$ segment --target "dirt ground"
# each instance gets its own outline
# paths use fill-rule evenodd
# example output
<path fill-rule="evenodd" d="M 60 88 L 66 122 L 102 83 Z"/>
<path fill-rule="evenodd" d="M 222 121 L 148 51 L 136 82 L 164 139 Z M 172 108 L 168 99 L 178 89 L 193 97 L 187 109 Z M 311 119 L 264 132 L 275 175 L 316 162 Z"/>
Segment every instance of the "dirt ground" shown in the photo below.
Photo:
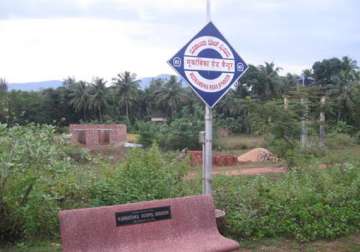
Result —
<path fill-rule="evenodd" d="M 235 176 L 239 176 L 244 175 L 251 176 L 267 174 L 282 173 L 283 173 L 287 172 L 287 168 L 283 167 L 257 167 L 255 168 L 245 168 L 241 169 L 225 170 L 227 169 L 221 170 L 216 170 L 212 173 L 215 175 Z"/>

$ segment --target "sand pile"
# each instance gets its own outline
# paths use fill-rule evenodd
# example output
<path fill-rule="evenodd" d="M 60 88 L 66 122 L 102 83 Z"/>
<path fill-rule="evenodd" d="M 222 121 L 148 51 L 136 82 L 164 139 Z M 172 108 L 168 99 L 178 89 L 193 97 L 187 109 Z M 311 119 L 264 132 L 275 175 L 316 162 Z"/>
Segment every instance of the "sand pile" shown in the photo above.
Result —
<path fill-rule="evenodd" d="M 255 148 L 246 153 L 243 154 L 238 157 L 238 161 L 241 163 L 253 162 L 257 162 L 270 161 L 277 162 L 277 158 L 268 150 L 264 148 Z"/>

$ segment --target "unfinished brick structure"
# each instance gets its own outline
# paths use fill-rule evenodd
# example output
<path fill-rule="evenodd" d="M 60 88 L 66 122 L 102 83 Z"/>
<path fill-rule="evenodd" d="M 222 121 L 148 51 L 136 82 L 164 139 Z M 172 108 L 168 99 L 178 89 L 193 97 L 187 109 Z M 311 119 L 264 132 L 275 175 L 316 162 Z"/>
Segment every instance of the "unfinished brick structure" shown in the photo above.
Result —
<path fill-rule="evenodd" d="M 236 165 L 237 161 L 237 157 L 233 155 L 229 155 L 213 153 L 213 165 L 218 166 L 232 166 Z M 189 153 L 192 167 L 193 166 L 197 166 L 202 164 L 202 151 L 189 151 Z"/>
<path fill-rule="evenodd" d="M 70 124 L 71 142 L 74 144 L 79 144 L 84 146 L 90 150 L 101 150 L 106 149 L 110 147 L 115 147 L 115 148 L 123 146 L 127 139 L 127 129 L 126 125 L 120 124 Z"/>

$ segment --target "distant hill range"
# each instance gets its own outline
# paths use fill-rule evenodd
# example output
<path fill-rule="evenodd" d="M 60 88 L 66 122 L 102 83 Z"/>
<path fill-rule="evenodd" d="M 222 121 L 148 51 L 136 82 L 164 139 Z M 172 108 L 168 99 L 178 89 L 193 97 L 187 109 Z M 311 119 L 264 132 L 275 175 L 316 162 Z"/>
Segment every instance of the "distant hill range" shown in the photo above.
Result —
<path fill-rule="evenodd" d="M 59 80 L 51 80 L 47 81 L 32 82 L 20 83 L 10 83 L 8 86 L 9 91 L 15 90 L 28 91 L 38 91 L 51 88 L 55 89 L 62 86 L 63 82 Z M 170 78 L 170 75 L 164 74 L 153 77 L 148 77 L 140 79 L 140 89 L 144 89 L 148 88 L 152 80 L 158 79 L 167 80 Z M 179 79 L 181 80 L 183 86 L 186 82 L 182 79 Z"/>
<path fill-rule="evenodd" d="M 10 83 L 8 86 L 8 90 L 10 91 L 14 90 L 29 91 L 37 91 L 45 89 L 51 88 L 55 89 L 62 86 L 62 81 L 56 80 L 52 80 L 48 81 L 31 82 L 25 83 Z"/>
<path fill-rule="evenodd" d="M 149 87 L 151 83 L 151 81 L 158 79 L 160 79 L 165 80 L 165 81 L 170 79 L 171 75 L 166 74 L 162 74 L 154 77 L 148 77 L 138 80 L 140 81 L 140 85 L 141 89 L 145 89 Z M 182 86 L 186 85 L 186 81 L 182 78 L 178 76 L 177 77 L 180 82 L 181 82 Z"/>

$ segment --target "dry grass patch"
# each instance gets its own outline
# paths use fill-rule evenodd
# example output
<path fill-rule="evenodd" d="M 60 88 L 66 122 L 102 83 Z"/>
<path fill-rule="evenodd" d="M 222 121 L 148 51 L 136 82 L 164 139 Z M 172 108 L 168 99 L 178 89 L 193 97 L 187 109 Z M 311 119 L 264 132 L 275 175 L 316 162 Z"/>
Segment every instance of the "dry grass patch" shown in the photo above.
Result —
<path fill-rule="evenodd" d="M 260 147 L 264 147 L 265 143 L 264 138 L 260 136 L 239 135 L 231 135 L 227 137 L 222 137 L 218 139 L 218 143 L 221 148 L 227 150 L 246 150 L 255 148 Z"/>

